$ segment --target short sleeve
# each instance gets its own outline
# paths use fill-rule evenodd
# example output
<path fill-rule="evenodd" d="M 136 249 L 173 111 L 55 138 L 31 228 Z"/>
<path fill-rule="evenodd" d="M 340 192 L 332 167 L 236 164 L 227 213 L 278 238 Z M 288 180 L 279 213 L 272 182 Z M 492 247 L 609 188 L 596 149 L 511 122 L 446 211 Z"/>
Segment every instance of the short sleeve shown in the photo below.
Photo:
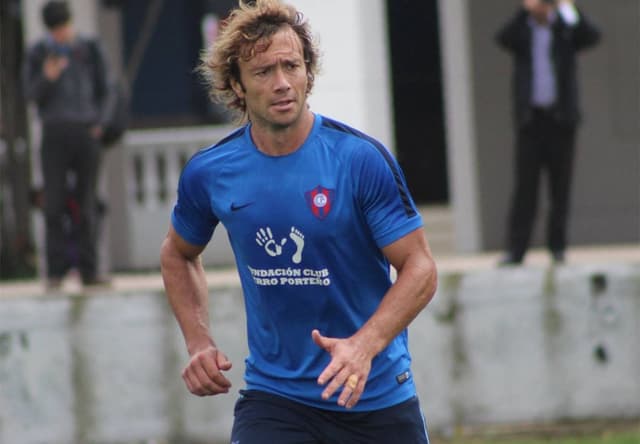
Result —
<path fill-rule="evenodd" d="M 176 204 L 173 210 L 171 219 L 173 227 L 180 236 L 188 242 L 195 245 L 206 245 L 212 237 L 215 228 L 219 221 L 211 209 L 210 198 L 210 191 L 207 187 L 206 171 L 198 165 L 196 159 L 192 159 L 185 167 L 179 181 Z"/>
<path fill-rule="evenodd" d="M 363 212 L 378 247 L 383 248 L 413 231 L 423 226 L 423 222 L 407 187 L 403 172 L 393 156 L 383 145 L 364 142 L 361 149 L 356 150 L 352 159 L 352 168 L 356 173 L 356 192 Z"/>

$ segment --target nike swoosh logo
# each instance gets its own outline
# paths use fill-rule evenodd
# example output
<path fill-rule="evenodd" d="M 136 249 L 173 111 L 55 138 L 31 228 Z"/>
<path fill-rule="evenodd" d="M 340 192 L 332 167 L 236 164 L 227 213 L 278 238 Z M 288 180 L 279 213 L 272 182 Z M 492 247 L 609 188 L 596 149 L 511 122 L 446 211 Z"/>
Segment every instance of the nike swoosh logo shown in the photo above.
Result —
<path fill-rule="evenodd" d="M 230 208 L 232 212 L 234 212 L 247 207 L 253 204 L 253 202 L 247 202 L 249 203 L 239 204 L 231 203 L 231 204 Z"/>

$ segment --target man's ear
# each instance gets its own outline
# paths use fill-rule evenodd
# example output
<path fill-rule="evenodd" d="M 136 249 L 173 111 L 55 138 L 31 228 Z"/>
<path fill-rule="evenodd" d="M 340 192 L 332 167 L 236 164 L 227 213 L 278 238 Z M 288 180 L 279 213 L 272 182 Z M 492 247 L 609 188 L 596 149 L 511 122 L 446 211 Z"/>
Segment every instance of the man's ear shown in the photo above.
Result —
<path fill-rule="evenodd" d="M 231 86 L 238 98 L 243 99 L 245 95 L 245 91 L 244 87 L 240 81 L 234 78 L 233 77 L 230 81 Z"/>

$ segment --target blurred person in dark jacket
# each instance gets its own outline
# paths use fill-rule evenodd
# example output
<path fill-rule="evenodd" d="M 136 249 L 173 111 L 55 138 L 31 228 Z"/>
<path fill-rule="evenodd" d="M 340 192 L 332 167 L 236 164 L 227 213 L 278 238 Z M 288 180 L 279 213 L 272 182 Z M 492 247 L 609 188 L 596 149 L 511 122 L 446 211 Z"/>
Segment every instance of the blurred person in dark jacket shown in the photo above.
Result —
<path fill-rule="evenodd" d="M 27 54 L 24 71 L 25 92 L 27 99 L 36 103 L 42 126 L 41 162 L 44 185 L 44 210 L 46 226 L 47 287 L 51 289 L 58 288 L 70 266 L 67 257 L 67 237 L 65 233 L 65 207 L 69 192 L 68 185 L 72 181 L 79 209 L 78 217 L 77 266 L 84 284 L 88 286 L 107 283 L 97 275 L 96 228 L 96 190 L 101 151 L 100 140 L 107 111 L 107 70 L 105 58 L 97 42 L 76 34 L 69 5 L 63 1 L 48 1 L 42 9 L 42 18 L 47 30 L 46 36 L 32 46 Z"/>
<path fill-rule="evenodd" d="M 515 184 L 508 221 L 508 235 L 505 255 L 501 261 L 501 265 L 516 265 L 522 263 L 529 244 L 537 207 L 539 183 L 543 169 L 547 173 L 550 196 L 550 209 L 547 222 L 547 246 L 555 263 L 564 263 L 567 244 L 567 225 L 575 148 L 576 130 L 580 120 L 580 106 L 577 76 L 577 53 L 597 44 L 600 39 L 600 32 L 581 9 L 577 8 L 573 0 L 524 0 L 516 13 L 498 32 L 496 38 L 498 44 L 513 56 L 514 75 L 513 80 L 513 106 L 515 130 Z"/>

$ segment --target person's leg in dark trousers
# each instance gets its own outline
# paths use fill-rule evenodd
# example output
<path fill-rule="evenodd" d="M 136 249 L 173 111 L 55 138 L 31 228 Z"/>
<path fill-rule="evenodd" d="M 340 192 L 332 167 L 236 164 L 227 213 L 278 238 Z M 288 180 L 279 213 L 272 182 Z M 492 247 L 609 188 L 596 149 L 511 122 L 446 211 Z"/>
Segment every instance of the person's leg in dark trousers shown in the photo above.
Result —
<path fill-rule="evenodd" d="M 66 139 L 66 129 L 52 125 L 44 125 L 41 149 L 41 162 L 44 185 L 44 211 L 46 230 L 45 248 L 46 252 L 47 276 L 51 286 L 55 286 L 64 276 L 69 266 L 67 258 L 67 243 L 64 225 L 65 204 L 67 195 L 67 173 L 72 153 L 68 149 Z"/>
<path fill-rule="evenodd" d="M 67 256 L 68 240 L 64 228 L 65 203 L 69 192 L 67 186 L 68 172 L 73 172 L 76 179 L 74 193 L 80 208 L 80 218 L 78 222 L 78 267 L 84 283 L 91 283 L 95 280 L 97 266 L 96 255 L 96 190 L 100 150 L 99 143 L 91 137 L 87 126 L 83 124 L 59 124 L 44 126 L 41 154 L 44 183 L 44 198 L 46 229 L 47 276 L 53 286 L 63 277 L 69 267 Z"/>
<path fill-rule="evenodd" d="M 568 126 L 550 122 L 550 132 L 551 136 L 548 144 L 547 163 L 549 182 L 550 206 L 547 223 L 547 244 L 555 261 L 563 262 L 567 243 L 567 229 L 575 148 L 575 137 L 576 131 L 575 126 Z"/>
<path fill-rule="evenodd" d="M 83 282 L 90 284 L 97 279 L 97 234 L 96 230 L 97 220 L 97 183 L 99 171 L 100 151 L 100 143 L 91 136 L 87 127 L 79 125 L 74 132 L 74 155 L 70 165 L 76 176 L 75 193 L 80 209 L 80 218 L 78 222 L 78 266 Z"/>
<path fill-rule="evenodd" d="M 507 263 L 517 263 L 521 262 L 528 248 L 537 207 L 538 191 L 542 165 L 542 158 L 540 148 L 542 137 L 540 132 L 541 117 L 535 113 L 533 121 L 519 129 L 517 133 L 514 178 L 514 188 L 509 215 L 508 224 L 507 256 L 503 262 Z"/>

